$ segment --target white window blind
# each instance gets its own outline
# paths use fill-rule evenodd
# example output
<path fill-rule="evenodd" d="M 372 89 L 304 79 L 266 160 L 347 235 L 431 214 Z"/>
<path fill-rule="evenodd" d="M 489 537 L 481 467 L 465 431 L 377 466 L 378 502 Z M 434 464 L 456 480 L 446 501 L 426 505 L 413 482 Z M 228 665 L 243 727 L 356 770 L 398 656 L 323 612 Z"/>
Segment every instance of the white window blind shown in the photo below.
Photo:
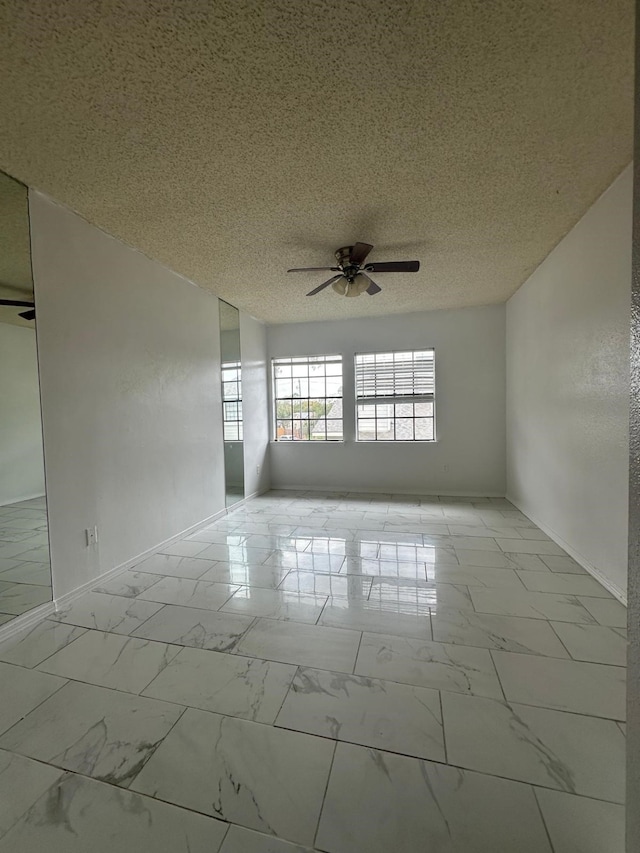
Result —
<path fill-rule="evenodd" d="M 356 395 L 359 402 L 399 402 L 403 400 L 412 401 L 417 397 L 433 399 L 435 391 L 434 349 L 427 350 L 384 353 L 356 354 Z"/>
<path fill-rule="evenodd" d="M 435 437 L 434 417 L 435 385 L 434 349 L 426 350 L 355 354 L 355 377 L 357 437 L 359 441 L 432 441 Z"/>

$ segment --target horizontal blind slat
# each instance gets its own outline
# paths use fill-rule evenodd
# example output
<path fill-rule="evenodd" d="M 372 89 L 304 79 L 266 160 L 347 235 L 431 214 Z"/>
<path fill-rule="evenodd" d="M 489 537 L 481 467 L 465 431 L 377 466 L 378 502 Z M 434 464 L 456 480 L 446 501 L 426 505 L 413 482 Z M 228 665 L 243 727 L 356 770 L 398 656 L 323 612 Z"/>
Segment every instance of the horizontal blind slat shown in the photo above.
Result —
<path fill-rule="evenodd" d="M 435 391 L 434 350 L 410 352 L 357 354 L 355 359 L 356 377 L 356 395 L 359 400 L 367 398 L 380 400 L 386 398 L 390 399 L 433 396 Z"/>

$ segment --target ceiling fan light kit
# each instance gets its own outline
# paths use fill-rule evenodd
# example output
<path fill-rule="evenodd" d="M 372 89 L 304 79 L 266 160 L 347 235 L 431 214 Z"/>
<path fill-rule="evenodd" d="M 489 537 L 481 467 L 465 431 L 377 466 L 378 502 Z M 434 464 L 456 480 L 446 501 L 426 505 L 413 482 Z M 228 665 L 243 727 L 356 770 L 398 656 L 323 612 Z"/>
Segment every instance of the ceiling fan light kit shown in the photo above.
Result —
<path fill-rule="evenodd" d="M 371 244 L 358 242 L 354 245 L 336 249 L 335 256 L 338 265 L 334 267 L 292 268 L 286 272 L 305 272 L 328 271 L 338 273 L 306 294 L 312 297 L 330 285 L 335 292 L 342 296 L 353 297 L 366 293 L 371 296 L 375 295 L 381 291 L 380 286 L 370 278 L 369 273 L 408 272 L 419 272 L 420 265 L 419 261 L 372 262 L 365 264 L 366 259 L 373 248 Z"/>

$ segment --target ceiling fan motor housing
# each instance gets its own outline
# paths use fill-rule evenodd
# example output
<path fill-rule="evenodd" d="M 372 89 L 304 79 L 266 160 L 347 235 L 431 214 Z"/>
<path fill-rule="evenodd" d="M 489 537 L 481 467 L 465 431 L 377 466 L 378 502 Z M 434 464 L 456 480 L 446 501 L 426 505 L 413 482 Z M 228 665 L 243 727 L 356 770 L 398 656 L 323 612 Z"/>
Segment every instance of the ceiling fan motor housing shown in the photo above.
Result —
<path fill-rule="evenodd" d="M 338 265 L 349 282 L 352 282 L 359 271 L 359 265 L 351 263 L 351 255 L 353 250 L 353 246 L 346 246 L 336 250 L 335 255 Z"/>

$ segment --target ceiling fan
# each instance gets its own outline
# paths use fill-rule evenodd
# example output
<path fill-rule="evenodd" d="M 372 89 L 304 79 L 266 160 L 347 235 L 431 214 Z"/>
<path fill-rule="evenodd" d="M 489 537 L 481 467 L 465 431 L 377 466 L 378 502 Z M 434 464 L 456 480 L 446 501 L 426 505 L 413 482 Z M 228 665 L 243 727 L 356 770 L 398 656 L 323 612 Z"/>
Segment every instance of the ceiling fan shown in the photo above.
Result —
<path fill-rule="evenodd" d="M 358 242 L 354 245 L 340 248 L 335 253 L 337 266 L 318 268 L 292 268 L 286 272 L 329 271 L 338 273 L 306 294 L 311 297 L 330 285 L 338 293 L 343 296 L 352 297 L 358 296 L 365 292 L 372 297 L 381 291 L 381 287 L 372 280 L 369 273 L 406 272 L 418 272 L 420 265 L 419 261 L 365 262 L 367 257 L 373 248 L 370 244 Z"/>
<path fill-rule="evenodd" d="M 0 299 L 0 306 L 28 307 L 30 310 L 19 313 L 19 316 L 28 321 L 35 319 L 35 305 L 33 301 L 12 300 L 6 299 Z"/>

